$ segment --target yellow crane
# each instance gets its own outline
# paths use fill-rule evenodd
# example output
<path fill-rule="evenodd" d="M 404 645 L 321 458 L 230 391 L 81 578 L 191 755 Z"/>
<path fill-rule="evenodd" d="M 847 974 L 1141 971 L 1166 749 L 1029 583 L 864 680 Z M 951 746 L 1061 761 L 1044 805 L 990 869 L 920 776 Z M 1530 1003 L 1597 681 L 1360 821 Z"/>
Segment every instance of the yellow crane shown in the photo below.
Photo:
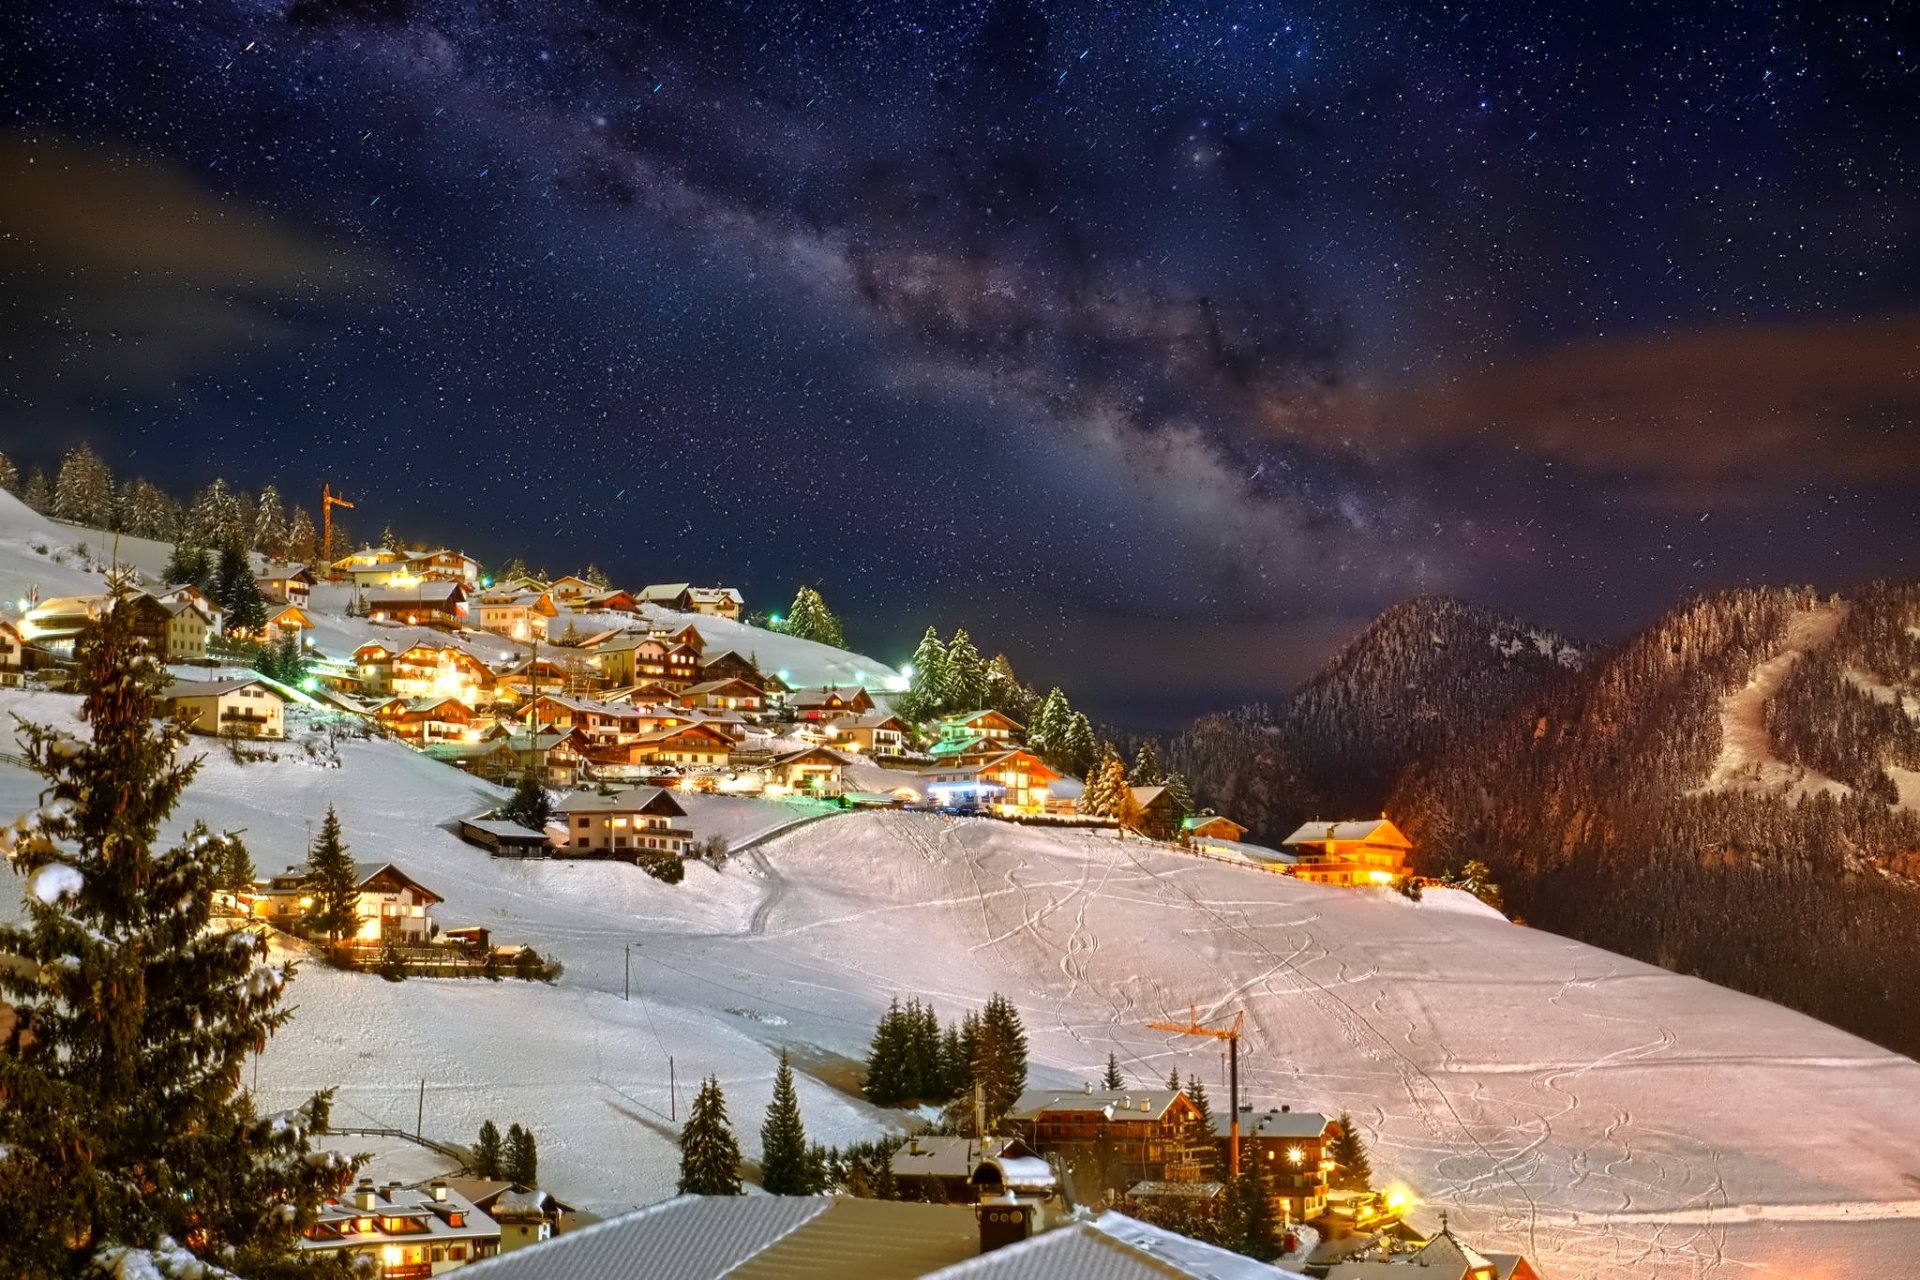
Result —
<path fill-rule="evenodd" d="M 1244 1024 L 1244 1010 L 1237 1012 L 1230 1028 L 1207 1027 L 1198 1022 L 1196 1006 L 1190 1006 L 1190 1015 L 1187 1024 L 1168 1022 L 1150 1022 L 1145 1025 L 1150 1029 L 1178 1034 L 1202 1036 L 1228 1042 L 1229 1071 L 1230 1135 L 1229 1166 L 1231 1176 L 1237 1178 L 1240 1168 L 1240 1114 L 1238 1090 L 1238 1045 Z"/>
<path fill-rule="evenodd" d="M 333 562 L 332 523 L 331 511 L 336 505 L 350 509 L 354 508 L 354 503 L 331 493 L 330 485 L 323 485 L 323 559 L 330 571 Z"/>

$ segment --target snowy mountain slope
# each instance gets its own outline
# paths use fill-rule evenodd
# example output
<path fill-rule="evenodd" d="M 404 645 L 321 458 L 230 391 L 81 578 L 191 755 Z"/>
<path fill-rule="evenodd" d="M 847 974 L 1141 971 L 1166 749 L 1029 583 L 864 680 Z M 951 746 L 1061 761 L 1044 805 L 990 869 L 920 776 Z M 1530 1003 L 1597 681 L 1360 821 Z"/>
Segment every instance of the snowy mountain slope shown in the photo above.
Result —
<path fill-rule="evenodd" d="M 424 1078 L 428 1132 L 462 1141 L 487 1117 L 535 1125 L 547 1182 L 563 1197 L 602 1212 L 670 1195 L 677 1165 L 672 1138 L 696 1077 L 717 1072 L 750 1157 L 779 1048 L 793 1049 L 810 1133 L 837 1142 L 898 1120 L 846 1094 L 875 1018 L 892 995 L 923 994 L 952 1018 L 998 989 L 1015 997 L 1029 1025 L 1037 1084 L 1091 1080 L 1113 1050 L 1134 1083 L 1197 1071 L 1221 1094 L 1214 1046 L 1143 1029 L 1196 1003 L 1203 1018 L 1249 1017 L 1243 1061 L 1249 1102 L 1351 1110 L 1374 1139 L 1376 1168 L 1403 1179 L 1485 1246 L 1525 1247 L 1556 1277 L 1693 1276 L 1726 1262 L 1757 1276 L 1807 1275 L 1797 1248 L 1816 1235 L 1822 1263 L 1865 1274 L 1893 1274 L 1920 1244 L 1920 1198 L 1913 1189 L 1920 1065 L 1778 1007 L 1470 910 L 1437 894 L 1426 904 L 1317 887 L 1094 835 L 921 815 L 867 814 L 814 821 L 669 888 L 624 865 L 494 861 L 437 827 L 500 793 L 388 743 L 350 743 L 337 770 L 288 762 L 239 766 L 212 752 L 181 813 L 243 828 L 261 869 L 293 862 L 327 803 L 338 804 L 357 858 L 391 858 L 448 899 L 438 920 L 482 923 L 566 961 L 558 986 L 413 980 L 399 984 L 307 966 L 293 989 L 300 1013 L 263 1056 L 259 1080 L 271 1106 L 319 1084 L 338 1084 L 341 1120 L 410 1126 Z M 693 825 L 744 839 L 807 815 L 772 804 L 694 799 Z M 32 778 L 0 764 L 0 812 L 31 803 Z M 73 705 L 57 694 L 0 700 L 45 718 Z M 622 999 L 630 943 L 635 1000 Z M 677 1109 L 669 1100 L 668 1055 L 679 1084 Z"/>

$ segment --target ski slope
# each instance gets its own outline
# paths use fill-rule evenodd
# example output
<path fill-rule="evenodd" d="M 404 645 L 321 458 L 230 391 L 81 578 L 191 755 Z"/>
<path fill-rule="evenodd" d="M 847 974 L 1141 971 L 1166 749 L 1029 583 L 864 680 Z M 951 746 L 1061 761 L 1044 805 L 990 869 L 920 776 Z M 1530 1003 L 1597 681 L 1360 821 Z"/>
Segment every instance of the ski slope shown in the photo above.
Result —
<path fill-rule="evenodd" d="M 258 1064 L 266 1105 L 283 1106 L 311 1088 L 337 1085 L 340 1122 L 411 1127 L 424 1080 L 427 1133 L 464 1142 L 485 1118 L 530 1124 L 539 1134 L 544 1181 L 563 1198 L 604 1214 L 673 1192 L 677 1126 L 698 1076 L 718 1074 L 750 1159 L 779 1049 L 792 1050 L 810 1135 L 839 1142 L 903 1122 L 852 1095 L 870 1028 L 891 996 L 920 994 L 953 1018 L 999 989 L 1017 1000 L 1031 1034 L 1034 1083 L 1070 1085 L 1095 1078 L 1112 1050 L 1133 1083 L 1197 1071 L 1223 1094 L 1215 1046 L 1143 1028 L 1196 1004 L 1205 1019 L 1247 1011 L 1243 1066 L 1247 1101 L 1353 1113 L 1372 1141 L 1376 1171 L 1404 1183 L 1484 1247 L 1525 1249 L 1554 1277 L 1900 1275 L 1920 1246 L 1920 1065 L 1779 1007 L 1507 922 L 1457 893 L 1431 893 L 1425 902 L 1318 887 L 1082 831 L 1047 831 L 973 819 L 887 813 L 833 816 L 761 801 L 690 797 L 693 826 L 762 844 L 668 887 L 625 865 L 493 860 L 442 829 L 501 793 L 389 742 L 350 742 L 335 769 L 294 760 L 239 766 L 212 749 L 179 815 L 242 829 L 262 871 L 296 862 L 326 805 L 337 804 L 356 858 L 393 860 L 448 900 L 434 915 L 444 924 L 479 923 L 565 961 L 558 985 L 413 980 L 400 984 L 306 966 L 291 989 L 299 1012 Z M 71 714 L 71 697 L 0 695 L 0 709 L 47 719 Z M 0 814 L 32 804 L 34 778 L 0 763 Z"/>

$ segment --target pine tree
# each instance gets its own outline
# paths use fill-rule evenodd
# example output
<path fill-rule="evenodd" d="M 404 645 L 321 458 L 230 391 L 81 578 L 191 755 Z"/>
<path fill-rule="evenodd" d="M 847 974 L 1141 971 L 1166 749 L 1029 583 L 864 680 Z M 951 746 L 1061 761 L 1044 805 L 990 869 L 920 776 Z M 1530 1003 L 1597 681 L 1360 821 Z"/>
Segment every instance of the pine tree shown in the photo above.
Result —
<path fill-rule="evenodd" d="M 1268 1261 L 1278 1255 L 1277 1228 L 1279 1222 L 1256 1163 L 1249 1161 L 1243 1165 L 1241 1173 L 1229 1183 L 1224 1208 L 1223 1245 L 1237 1253 L 1262 1261 Z"/>
<path fill-rule="evenodd" d="M 1067 720 L 1059 767 L 1066 772 L 1077 775 L 1089 768 L 1099 756 L 1099 748 L 1088 717 L 1082 712 L 1075 711 L 1070 714 Z"/>
<path fill-rule="evenodd" d="M 604 591 L 610 588 L 610 579 L 596 564 L 590 563 L 580 576 L 584 580 L 599 590 Z"/>
<path fill-rule="evenodd" d="M 177 512 L 173 499 L 145 478 L 133 480 L 126 488 L 121 503 L 121 528 L 134 536 L 166 541 L 176 536 Z"/>
<path fill-rule="evenodd" d="M 501 1136 L 494 1121 L 489 1118 L 482 1123 L 473 1153 L 473 1172 L 475 1177 L 490 1180 L 498 1180 L 501 1176 L 504 1154 Z"/>
<path fill-rule="evenodd" d="M 845 641 L 841 623 L 825 602 L 820 593 L 810 586 L 802 586 L 798 590 L 781 629 L 790 635 L 843 649 Z"/>
<path fill-rule="evenodd" d="M 513 1123 L 507 1132 L 501 1164 L 501 1175 L 504 1180 L 529 1188 L 539 1187 L 537 1145 L 533 1132 Z"/>
<path fill-rule="evenodd" d="M 957 628 L 947 648 L 952 711 L 973 711 L 985 705 L 987 672 L 986 664 L 964 628 Z"/>
<path fill-rule="evenodd" d="M 1125 1088 L 1125 1082 L 1120 1070 L 1115 1053 L 1110 1051 L 1109 1058 L 1102 1084 L 1102 1088 L 1109 1091 L 1119 1091 Z"/>
<path fill-rule="evenodd" d="M 1139 748 L 1132 766 L 1128 773 L 1128 779 L 1131 784 L 1137 786 L 1149 786 L 1160 785 L 1164 780 L 1164 775 L 1156 752 L 1150 742 L 1143 742 Z"/>
<path fill-rule="evenodd" d="M 1201 1177 L 1210 1177 L 1218 1160 L 1218 1149 L 1212 1128 L 1210 1100 L 1204 1085 L 1197 1075 L 1189 1075 L 1185 1089 L 1186 1095 L 1198 1113 L 1189 1123 L 1187 1137 L 1191 1146 L 1199 1155 Z"/>
<path fill-rule="evenodd" d="M 213 584 L 213 561 L 205 549 L 182 540 L 175 544 L 163 570 L 163 577 L 169 586 L 193 585 L 206 592 Z"/>
<path fill-rule="evenodd" d="M 43 469 L 35 468 L 29 475 L 27 480 L 19 495 L 23 503 L 35 512 L 46 514 L 50 512 L 53 504 L 53 493 L 52 488 Z"/>
<path fill-rule="evenodd" d="M 253 660 L 252 669 L 271 679 L 293 687 L 299 687 L 307 676 L 311 662 L 308 652 L 293 633 L 283 633 L 273 645 L 260 647 Z"/>
<path fill-rule="evenodd" d="M 254 574 L 250 555 L 240 537 L 230 535 L 221 548 L 212 595 L 226 613 L 226 628 L 229 633 L 248 636 L 257 635 L 265 626 L 268 616 L 267 603 Z"/>
<path fill-rule="evenodd" d="M 951 677 L 947 649 L 934 628 L 928 626 L 912 657 L 908 696 L 904 701 L 908 718 L 918 720 L 930 719 L 946 712 L 951 701 Z"/>
<path fill-rule="evenodd" d="M 16 465 L 4 452 L 0 452 L 0 491 L 18 495 L 20 488 L 20 477 Z"/>
<path fill-rule="evenodd" d="M 1029 748 L 1057 767 L 1069 731 L 1071 714 L 1066 697 L 1059 687 L 1055 686 L 1035 707 L 1027 724 L 1026 741 Z"/>
<path fill-rule="evenodd" d="M 1123 806 L 1122 793 L 1130 794 L 1125 765 L 1109 743 L 1103 757 L 1087 777 L 1079 808 L 1080 812 L 1092 817 L 1120 818 Z"/>
<path fill-rule="evenodd" d="M 1204 1085 L 1197 1075 L 1189 1074 L 1185 1088 L 1186 1095 L 1196 1108 L 1203 1123 L 1211 1119 L 1210 1101 Z M 1175 1078 L 1175 1087 L 1178 1087 L 1176 1071 Z"/>
<path fill-rule="evenodd" d="M 114 483 L 108 466 L 84 443 L 68 451 L 59 470 L 54 491 L 54 515 L 60 519 L 96 528 L 109 529 L 114 527 Z"/>
<path fill-rule="evenodd" d="M 501 816 L 537 831 L 543 830 L 552 813 L 551 798 L 535 773 L 530 769 L 522 777 L 513 795 L 500 809 Z"/>
<path fill-rule="evenodd" d="M 296 506 L 290 520 L 287 538 L 286 554 L 293 563 L 310 564 L 318 554 L 318 535 L 312 518 L 303 506 Z"/>
<path fill-rule="evenodd" d="M 230 490 L 223 479 L 216 478 L 196 496 L 186 515 L 186 526 L 182 533 L 183 538 L 199 546 L 222 547 L 235 538 L 244 546 L 251 537 L 251 524 L 245 508 L 238 495 Z"/>
<path fill-rule="evenodd" d="M 261 489 L 253 529 L 252 543 L 253 549 L 275 560 L 283 559 L 285 555 L 288 530 L 282 501 L 276 487 L 270 484 Z"/>
<path fill-rule="evenodd" d="M 983 700 L 985 705 L 1024 723 L 1034 708 L 1034 699 L 1031 691 L 1019 681 L 1006 654 L 998 652 L 987 666 Z"/>
<path fill-rule="evenodd" d="M 342 837 L 340 824 L 333 806 L 329 806 L 325 819 L 310 851 L 306 877 L 314 892 L 315 903 L 309 918 L 313 927 L 325 933 L 331 943 L 353 935 L 357 926 L 356 903 L 358 891 L 358 872 Z"/>
<path fill-rule="evenodd" d="M 1177 1091 L 1181 1089 L 1181 1079 L 1177 1065 L 1171 1069 L 1166 1086 L 1170 1091 Z"/>
<path fill-rule="evenodd" d="M 710 1076 L 700 1087 L 681 1135 L 681 1169 L 677 1190 L 682 1194 L 737 1195 L 743 1192 L 739 1175 L 740 1151 L 728 1123 L 724 1097 L 716 1078 Z"/>
<path fill-rule="evenodd" d="M 862 1091 L 870 1101 L 883 1106 L 899 1105 L 910 1096 L 907 1035 L 905 1014 L 896 996 L 882 1015 L 871 1040 Z"/>
<path fill-rule="evenodd" d="M 292 1016 L 283 1003 L 292 966 L 274 963 L 263 938 L 209 928 L 224 840 L 203 832 L 159 853 L 153 845 L 198 767 L 175 762 L 185 732 L 162 712 L 163 672 L 134 633 L 121 595 L 80 642 L 74 661 L 89 738 L 47 726 L 25 725 L 26 752 L 47 784 L 39 810 L 4 830 L 0 845 L 27 887 L 24 923 L 0 927 L 0 951 L 21 962 L 0 970 L 0 993 L 14 1009 L 20 1033 L 0 1061 L 0 1148 L 6 1152 L 0 1184 L 0 1276 L 78 1276 L 94 1252 L 109 1245 L 150 1247 L 166 1235 L 249 1277 L 286 1274 L 301 1234 L 352 1170 L 352 1162 L 312 1152 L 308 1135 L 325 1096 L 312 1097 L 296 1112 L 261 1118 L 242 1086 L 244 1061 Z"/>
<path fill-rule="evenodd" d="M 1025 1089 L 1028 1073 L 1027 1044 L 1023 1026 L 1017 1010 L 1002 994 L 994 993 L 982 1011 L 973 1059 L 974 1081 L 982 1087 L 986 1119 L 990 1128 L 996 1128 Z"/>
<path fill-rule="evenodd" d="M 1338 1122 L 1339 1132 L 1330 1145 L 1329 1156 L 1337 1165 L 1331 1184 L 1338 1189 L 1364 1191 L 1371 1189 L 1372 1170 L 1365 1146 L 1349 1114 L 1342 1112 Z"/>
<path fill-rule="evenodd" d="M 821 1189 L 809 1165 L 807 1144 L 788 1054 L 783 1049 L 771 1099 L 761 1131 L 762 1149 L 762 1187 L 769 1195 L 809 1195 Z"/>
<path fill-rule="evenodd" d="M 1191 789 L 1183 775 L 1177 772 L 1172 772 L 1164 775 L 1162 782 L 1172 800 L 1175 820 L 1181 824 L 1183 834 L 1185 827 L 1185 820 L 1194 813 L 1194 803 Z"/>
<path fill-rule="evenodd" d="M 950 1023 L 943 1035 L 941 1045 L 941 1099 L 949 1101 L 959 1098 L 969 1090 L 971 1079 L 970 1061 L 958 1026 Z"/>
<path fill-rule="evenodd" d="M 391 525 L 386 525 L 383 530 L 380 545 L 383 549 L 397 551 L 401 550 L 401 541 Z"/>

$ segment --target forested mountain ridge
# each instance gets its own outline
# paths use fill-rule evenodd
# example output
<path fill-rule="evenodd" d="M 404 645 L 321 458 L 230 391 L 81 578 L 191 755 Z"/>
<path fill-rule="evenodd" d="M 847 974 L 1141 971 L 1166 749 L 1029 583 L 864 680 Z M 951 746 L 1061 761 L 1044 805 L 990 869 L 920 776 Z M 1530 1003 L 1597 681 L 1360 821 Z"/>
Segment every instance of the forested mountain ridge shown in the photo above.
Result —
<path fill-rule="evenodd" d="M 1516 700 L 1580 668 L 1583 652 L 1561 635 L 1450 597 L 1427 596 L 1407 601 L 1384 612 L 1290 697 L 1277 703 L 1255 704 L 1204 717 L 1161 747 L 1167 763 L 1198 783 L 1207 802 L 1245 822 L 1261 835 L 1274 840 L 1308 817 L 1377 813 L 1406 767 L 1482 730 Z"/>

